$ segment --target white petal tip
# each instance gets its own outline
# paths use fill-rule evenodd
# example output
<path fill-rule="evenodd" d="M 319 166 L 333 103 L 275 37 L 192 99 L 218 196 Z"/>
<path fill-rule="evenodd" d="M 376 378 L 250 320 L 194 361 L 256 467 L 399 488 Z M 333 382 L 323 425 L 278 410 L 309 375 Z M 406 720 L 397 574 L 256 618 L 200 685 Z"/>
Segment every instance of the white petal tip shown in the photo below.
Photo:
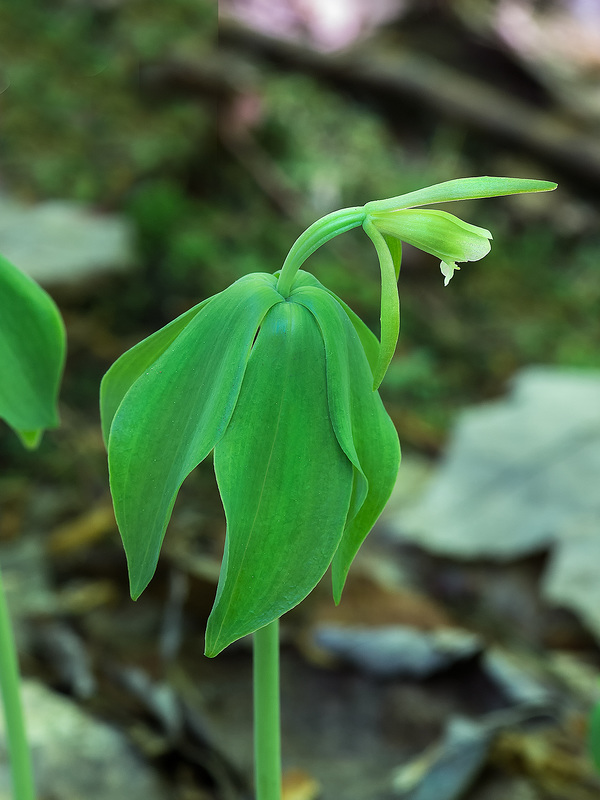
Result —
<path fill-rule="evenodd" d="M 444 277 L 444 286 L 448 286 L 450 281 L 453 276 L 455 270 L 460 270 L 460 267 L 457 266 L 455 262 L 447 262 L 441 261 L 440 268 L 442 273 Z"/>

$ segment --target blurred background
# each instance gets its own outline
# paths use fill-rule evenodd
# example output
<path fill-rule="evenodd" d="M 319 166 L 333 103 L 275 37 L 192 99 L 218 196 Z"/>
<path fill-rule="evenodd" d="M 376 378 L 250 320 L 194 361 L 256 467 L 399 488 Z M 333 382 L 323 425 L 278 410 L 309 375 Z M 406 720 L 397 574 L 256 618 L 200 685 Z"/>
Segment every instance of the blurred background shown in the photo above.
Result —
<path fill-rule="evenodd" d="M 226 0 L 144 0 L 4 0 L 0 9 L 0 252 L 43 284 L 59 304 L 67 326 L 69 353 L 61 400 L 61 429 L 46 434 L 38 452 L 25 452 L 5 425 L 0 431 L 0 556 L 19 643 L 40 799 L 240 800 L 251 795 L 251 649 L 241 641 L 212 661 L 202 656 L 204 627 L 216 586 L 226 526 L 209 460 L 187 479 L 177 503 L 154 582 L 135 605 L 129 598 L 125 561 L 112 513 L 97 402 L 100 377 L 122 352 L 168 321 L 250 271 L 275 272 L 300 231 L 325 213 L 466 175 L 501 175 L 558 181 L 555 193 L 452 204 L 445 209 L 494 233 L 492 252 L 481 262 L 464 266 L 446 290 L 435 258 L 405 246 L 400 283 L 402 327 L 398 351 L 380 390 L 404 447 L 397 490 L 352 571 L 341 607 L 333 609 L 327 580 L 283 622 L 282 668 L 285 800 L 594 800 L 600 789 L 586 746 L 588 713 L 598 697 L 600 622 L 600 313 L 600 3 L 592 0 Z M 321 249 L 306 266 L 378 332 L 379 274 L 371 243 L 354 230 Z M 4 744 L 0 750 L 0 799 L 10 798 Z"/>

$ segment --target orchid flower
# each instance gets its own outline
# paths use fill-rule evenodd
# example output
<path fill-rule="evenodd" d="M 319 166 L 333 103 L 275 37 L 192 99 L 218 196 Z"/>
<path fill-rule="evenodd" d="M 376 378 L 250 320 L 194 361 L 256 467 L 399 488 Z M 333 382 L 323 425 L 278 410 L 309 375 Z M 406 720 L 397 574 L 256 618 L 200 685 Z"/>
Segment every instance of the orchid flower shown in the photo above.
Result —
<path fill-rule="evenodd" d="M 377 392 L 393 354 L 399 332 L 398 280 L 402 240 L 439 257 L 446 285 L 460 262 L 479 260 L 490 251 L 490 233 L 442 211 L 416 208 L 434 203 L 554 189 L 555 183 L 503 178 L 469 178 L 447 182 L 402 196 L 337 211 L 312 224 L 296 241 L 279 272 L 250 274 L 197 305 L 117 359 L 102 381 L 101 412 L 116 516 L 127 555 L 132 596 L 138 598 L 155 571 L 164 536 L 180 486 L 189 473 L 211 453 L 227 522 L 225 549 L 214 606 L 207 624 L 206 655 L 213 656 L 240 637 L 267 626 L 307 597 L 331 564 L 335 601 L 339 601 L 350 565 L 392 492 L 400 460 L 399 438 Z M 334 236 L 361 225 L 376 247 L 382 277 L 380 342 L 340 298 L 300 267 L 315 250 Z"/>

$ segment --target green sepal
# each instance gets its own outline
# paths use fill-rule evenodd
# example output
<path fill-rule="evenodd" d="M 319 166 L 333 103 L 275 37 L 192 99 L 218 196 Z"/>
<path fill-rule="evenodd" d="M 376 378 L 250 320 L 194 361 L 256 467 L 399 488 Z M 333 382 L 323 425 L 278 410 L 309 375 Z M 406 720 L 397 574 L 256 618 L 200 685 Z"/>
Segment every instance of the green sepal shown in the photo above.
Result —
<path fill-rule="evenodd" d="M 234 409 L 255 335 L 267 311 L 284 300 L 274 289 L 275 277 L 261 273 L 246 276 L 209 301 L 191 320 L 164 351 L 127 390 L 113 418 L 109 433 L 108 452 L 110 480 L 116 517 L 127 557 L 132 598 L 137 599 L 154 574 L 165 532 L 179 488 L 186 477 L 213 449 L 226 429 Z"/>
<path fill-rule="evenodd" d="M 224 437 L 215 445 L 215 470 L 227 520 L 226 544 L 215 603 L 207 624 L 205 655 L 215 656 L 231 642 L 268 624 L 304 599 L 324 575 L 340 542 L 349 508 L 354 468 L 339 445 L 329 417 L 325 355 L 321 333 L 310 311 L 291 300 L 273 307 L 264 319 L 251 353 L 236 407 Z"/>
<path fill-rule="evenodd" d="M 110 368 L 102 379 L 100 389 L 100 413 L 103 438 L 107 447 L 111 425 L 116 412 L 124 396 L 133 384 L 158 358 L 171 344 L 202 308 L 213 298 L 211 297 L 193 307 L 153 334 L 143 340 L 123 354 Z"/>
<path fill-rule="evenodd" d="M 483 176 L 455 179 L 430 186 L 409 193 L 391 198 L 365 203 L 364 210 L 368 213 L 376 213 L 384 211 L 411 208 L 417 206 L 463 200 L 488 198 L 515 194 L 545 191 L 551 191 L 558 187 L 556 183 L 543 180 Z"/>
<path fill-rule="evenodd" d="M 375 226 L 368 216 L 362 226 L 375 246 L 379 260 L 381 275 L 381 309 L 380 316 L 381 322 L 380 345 L 378 360 L 373 375 L 373 389 L 377 389 L 381 383 L 394 354 L 399 335 L 400 325 L 400 319 L 399 298 L 397 284 L 396 264 L 385 237 Z"/>
<path fill-rule="evenodd" d="M 401 267 L 402 251 L 402 241 L 394 236 L 383 233 L 384 239 L 390 253 L 394 267 L 396 282 L 398 281 Z"/>
<path fill-rule="evenodd" d="M 58 427 L 57 397 L 65 360 L 66 342 L 65 330 L 59 311 L 51 298 L 39 285 L 0 255 L 0 415 L 16 432 L 25 446 L 31 448 L 37 446 L 44 429 Z"/>

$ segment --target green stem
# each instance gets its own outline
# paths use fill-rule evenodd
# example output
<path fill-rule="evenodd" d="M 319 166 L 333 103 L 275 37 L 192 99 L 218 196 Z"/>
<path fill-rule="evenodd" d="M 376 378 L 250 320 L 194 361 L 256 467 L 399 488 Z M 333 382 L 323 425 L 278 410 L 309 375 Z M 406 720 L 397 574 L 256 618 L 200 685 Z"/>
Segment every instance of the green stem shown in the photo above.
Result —
<path fill-rule="evenodd" d="M 2 581 L 0 573 L 0 690 L 2 695 L 6 724 L 6 731 L 13 784 L 14 800 L 34 800 L 35 796 L 29 748 L 26 737 L 25 726 L 20 697 L 20 685 L 18 664 L 15 644 Z"/>
<path fill-rule="evenodd" d="M 306 259 L 323 244 L 338 235 L 361 225 L 365 217 L 364 207 L 350 207 L 333 212 L 318 220 L 302 233 L 290 250 L 284 262 L 277 284 L 277 291 L 284 297 L 288 298 L 295 275 Z"/>
<path fill-rule="evenodd" d="M 254 705 L 255 771 L 256 800 L 281 800 L 281 755 L 280 732 L 279 656 L 279 625 L 277 619 L 254 633 Z"/>

